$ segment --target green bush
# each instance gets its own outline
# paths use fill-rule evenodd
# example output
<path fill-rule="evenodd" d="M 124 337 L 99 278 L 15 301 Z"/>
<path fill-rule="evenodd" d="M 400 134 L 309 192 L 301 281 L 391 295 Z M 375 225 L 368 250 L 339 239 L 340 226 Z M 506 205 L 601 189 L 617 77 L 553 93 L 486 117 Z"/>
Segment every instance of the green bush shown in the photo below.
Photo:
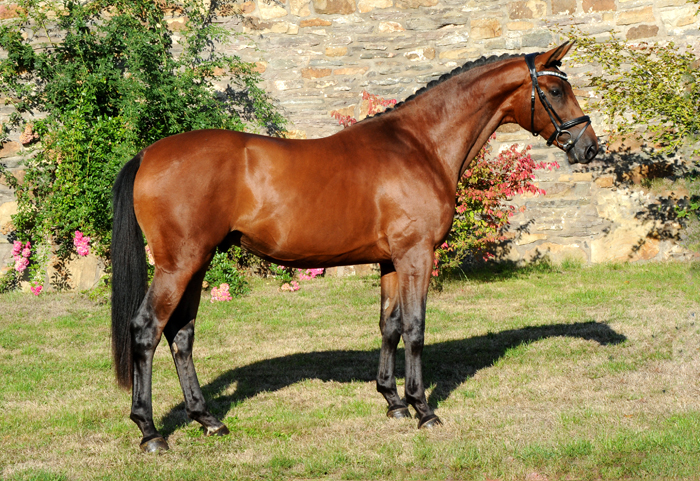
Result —
<path fill-rule="evenodd" d="M 608 119 L 611 138 L 637 137 L 650 146 L 647 153 L 657 155 L 670 153 L 686 148 L 688 156 L 697 156 L 700 152 L 696 143 L 700 138 L 700 117 L 697 112 L 700 101 L 700 64 L 691 46 L 684 48 L 671 42 L 667 43 L 630 42 L 613 36 L 602 42 L 597 42 L 595 38 L 578 30 L 566 34 L 572 39 L 577 41 L 577 46 L 571 57 L 573 61 L 599 65 L 602 69 L 601 75 L 590 76 L 590 83 L 599 100 L 594 107 L 601 109 Z"/>
<path fill-rule="evenodd" d="M 224 43 L 230 34 L 212 23 L 212 14 L 197 1 L 186 0 L 176 6 L 153 0 L 107 0 L 43 2 L 36 0 L 17 0 L 22 16 L 12 23 L 0 26 L 0 46 L 8 55 L 0 64 L 0 87 L 17 111 L 6 128 L 25 129 L 25 137 L 39 140 L 25 161 L 26 173 L 21 183 L 5 172 L 18 200 L 19 210 L 13 219 L 16 238 L 37 243 L 59 244 L 59 255 L 67 255 L 73 250 L 72 237 L 76 229 L 91 237 L 96 253 L 108 258 L 112 223 L 110 203 L 113 180 L 123 164 L 144 147 L 164 137 L 191 130 L 210 128 L 257 131 L 276 134 L 285 122 L 258 83 L 260 79 L 253 66 L 214 50 L 213 45 Z M 178 32 L 177 45 L 164 17 L 165 9 L 177 9 L 186 20 L 184 29 Z M 231 80 L 227 90 L 218 93 L 213 84 L 215 69 L 225 69 Z M 38 114 L 43 117 L 27 127 L 25 119 Z M 39 38 L 47 39 L 39 48 L 30 42 Z"/>
<path fill-rule="evenodd" d="M 217 252 L 214 256 L 205 277 L 205 281 L 212 287 L 217 287 L 224 283 L 229 285 L 229 293 L 233 296 L 239 296 L 249 292 L 249 285 L 241 271 L 237 268 L 238 262 L 241 256 L 241 249 L 235 246 L 226 252 Z"/>

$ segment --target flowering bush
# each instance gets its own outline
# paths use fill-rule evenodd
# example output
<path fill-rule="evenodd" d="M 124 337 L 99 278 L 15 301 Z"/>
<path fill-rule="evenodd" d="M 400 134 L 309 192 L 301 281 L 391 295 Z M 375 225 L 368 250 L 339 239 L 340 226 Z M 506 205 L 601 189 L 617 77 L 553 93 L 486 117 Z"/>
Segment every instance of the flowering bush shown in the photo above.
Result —
<path fill-rule="evenodd" d="M 324 268 L 318 268 L 316 269 L 307 269 L 303 270 L 301 269 L 297 269 L 299 278 L 301 280 L 310 280 L 324 273 Z"/>
<path fill-rule="evenodd" d="M 221 288 L 226 285 L 226 294 L 239 296 L 249 292 L 249 285 L 242 272 L 237 269 L 237 260 L 240 253 L 240 249 L 236 247 L 232 247 L 229 251 L 216 253 L 205 276 L 205 281 L 212 286 L 220 285 L 218 292 L 221 294 Z M 212 289 L 212 296 L 214 296 L 214 289 Z"/>
<path fill-rule="evenodd" d="M 77 252 L 81 256 L 87 256 L 90 252 L 90 243 L 91 239 L 89 236 L 85 236 L 79 231 L 75 231 L 74 238 L 73 242 Z"/>
<path fill-rule="evenodd" d="M 551 169 L 560 167 L 556 162 L 544 162 L 536 163 L 529 154 L 531 146 L 527 146 L 521 149 L 515 144 L 493 156 L 489 142 L 495 138 L 495 133 L 482 148 L 463 175 L 458 184 L 456 195 L 456 208 L 452 227 L 447 240 L 436 250 L 432 274 L 436 278 L 442 269 L 456 269 L 469 255 L 480 256 L 485 260 L 493 258 L 495 248 L 506 239 L 505 232 L 509 225 L 509 220 L 516 210 L 514 206 L 506 203 L 516 194 L 545 194 L 544 190 L 538 188 L 533 182 L 535 169 Z M 378 113 L 397 103 L 394 99 L 389 101 L 363 91 L 363 100 L 369 101 L 369 116 Z M 358 120 L 335 111 L 330 114 L 345 127 L 352 125 Z"/>
<path fill-rule="evenodd" d="M 214 302 L 229 301 L 233 299 L 229 291 L 230 286 L 226 283 L 222 283 L 218 288 L 214 287 L 211 292 L 211 297 L 210 302 Z"/>
<path fill-rule="evenodd" d="M 30 265 L 32 258 L 32 254 L 31 243 L 27 240 L 26 244 L 16 240 L 13 244 L 12 256 L 14 263 L 14 274 L 12 278 L 2 279 L 0 293 L 7 289 L 13 288 L 18 285 L 22 275 Z M 45 271 L 43 267 L 47 258 L 48 251 L 41 246 L 37 253 L 34 256 L 34 265 L 30 270 L 29 276 L 30 278 L 30 289 L 33 294 L 37 296 L 42 292 L 43 287 L 42 283 L 45 276 Z"/>
<path fill-rule="evenodd" d="M 530 155 L 531 145 L 520 149 L 516 143 L 493 156 L 491 145 L 487 142 L 460 179 L 456 194 L 456 211 L 451 231 L 447 240 L 435 252 L 433 276 L 439 275 L 440 267 L 449 269 L 458 267 L 468 255 L 481 256 L 485 261 L 493 258 L 495 248 L 506 239 L 505 232 L 510 223 L 509 219 L 516 211 L 516 207 L 506 203 L 517 194 L 545 194 L 544 190 L 539 188 L 531 181 L 535 178 L 534 170 L 559 168 L 558 162 L 535 162 Z M 489 140 L 495 139 L 495 133 Z"/>

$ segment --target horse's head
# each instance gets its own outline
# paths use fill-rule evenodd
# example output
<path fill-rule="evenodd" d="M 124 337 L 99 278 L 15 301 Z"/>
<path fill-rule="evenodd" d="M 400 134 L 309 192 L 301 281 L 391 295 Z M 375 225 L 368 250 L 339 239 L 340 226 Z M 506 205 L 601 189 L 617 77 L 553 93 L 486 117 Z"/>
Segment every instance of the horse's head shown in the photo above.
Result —
<path fill-rule="evenodd" d="M 535 134 L 547 139 L 547 145 L 555 145 L 566 152 L 571 163 L 589 163 L 598 153 L 598 142 L 589 117 L 584 115 L 580 107 L 566 75 L 557 68 L 561 65 L 561 60 L 574 44 L 567 42 L 546 53 L 525 55 L 523 68 L 529 79 L 519 93 L 518 110 L 516 118 L 521 126 Z"/>

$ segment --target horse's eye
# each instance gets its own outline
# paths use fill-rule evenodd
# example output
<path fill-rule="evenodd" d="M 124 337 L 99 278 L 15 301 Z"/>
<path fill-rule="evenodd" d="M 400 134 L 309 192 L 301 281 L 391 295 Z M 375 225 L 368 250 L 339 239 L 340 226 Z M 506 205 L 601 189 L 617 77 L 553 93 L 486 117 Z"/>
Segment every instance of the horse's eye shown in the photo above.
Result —
<path fill-rule="evenodd" d="M 558 88 L 554 88 L 550 90 L 550 94 L 554 97 L 561 97 L 562 95 L 562 91 Z"/>

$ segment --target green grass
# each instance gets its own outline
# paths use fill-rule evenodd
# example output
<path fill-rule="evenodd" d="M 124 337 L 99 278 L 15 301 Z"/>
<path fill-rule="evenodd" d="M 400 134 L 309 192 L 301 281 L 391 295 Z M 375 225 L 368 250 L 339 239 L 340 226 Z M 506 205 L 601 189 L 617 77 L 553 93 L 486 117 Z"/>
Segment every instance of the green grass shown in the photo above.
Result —
<path fill-rule="evenodd" d="M 303 283 L 299 293 L 281 293 L 271 281 L 253 280 L 251 294 L 228 303 L 202 303 L 196 329 L 195 364 L 212 412 L 226 423 L 232 434 L 223 438 L 204 438 L 198 425 L 187 420 L 168 347 L 161 345 L 156 354 L 153 386 L 155 422 L 172 447 L 165 456 L 145 456 L 138 451 L 139 431 L 129 419 L 130 394 L 116 389 L 110 363 L 109 308 L 79 294 L 3 294 L 0 303 L 0 478 L 13 480 L 134 479 L 500 479 L 700 479 L 700 277 L 697 265 L 671 264 L 584 266 L 572 262 L 556 266 L 543 264 L 525 269 L 499 268 L 477 272 L 462 281 L 449 281 L 429 296 L 423 368 L 430 402 L 445 425 L 428 433 L 415 430 L 416 420 L 390 420 L 384 416 L 386 405 L 374 386 L 380 342 L 378 330 L 379 278 L 318 279 Z M 397 362 L 399 390 L 403 389 L 403 352 L 400 347 Z"/>

